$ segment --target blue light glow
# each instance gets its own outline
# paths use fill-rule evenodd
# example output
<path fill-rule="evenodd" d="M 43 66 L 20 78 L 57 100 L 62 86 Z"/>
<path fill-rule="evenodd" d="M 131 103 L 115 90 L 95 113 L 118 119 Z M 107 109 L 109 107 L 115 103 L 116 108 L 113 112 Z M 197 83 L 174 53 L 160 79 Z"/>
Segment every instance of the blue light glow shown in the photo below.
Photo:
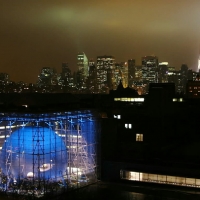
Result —
<path fill-rule="evenodd" d="M 32 178 L 34 175 L 34 178 L 51 179 L 56 179 L 64 175 L 66 171 L 67 165 L 67 152 L 66 147 L 61 137 L 58 136 L 54 131 L 49 128 L 43 127 L 24 127 L 14 131 L 4 144 L 2 150 L 2 168 L 4 173 L 9 171 L 10 175 L 16 178 Z"/>

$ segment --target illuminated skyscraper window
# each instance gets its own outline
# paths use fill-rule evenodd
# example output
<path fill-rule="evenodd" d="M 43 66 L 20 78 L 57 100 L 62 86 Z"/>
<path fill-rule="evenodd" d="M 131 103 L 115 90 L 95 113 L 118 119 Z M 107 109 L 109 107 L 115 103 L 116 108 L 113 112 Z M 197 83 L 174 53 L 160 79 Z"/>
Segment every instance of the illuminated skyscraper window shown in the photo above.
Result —
<path fill-rule="evenodd" d="M 125 124 L 125 128 L 128 129 L 132 129 L 132 124 Z"/>
<path fill-rule="evenodd" d="M 155 56 L 144 56 L 146 57 L 142 57 L 142 78 L 144 82 L 149 83 L 157 83 L 158 81 L 158 58 Z"/>
<path fill-rule="evenodd" d="M 143 140 L 143 134 L 137 133 L 136 136 L 136 141 L 138 141 L 142 142 Z"/>
<path fill-rule="evenodd" d="M 114 64 L 115 60 L 113 56 L 98 56 L 97 59 L 97 87 L 99 91 L 100 92 L 104 92 L 103 90 L 111 88 L 113 84 L 114 74 Z"/>
<path fill-rule="evenodd" d="M 86 85 L 85 81 L 86 83 L 86 78 L 88 77 L 89 71 L 88 63 L 88 59 L 85 53 L 84 52 L 82 53 L 78 53 L 77 58 L 78 76 L 77 74 L 78 77 L 77 78 L 78 87 L 86 88 L 84 87 L 86 87 L 85 83 Z"/>
<path fill-rule="evenodd" d="M 114 115 L 114 118 L 121 119 L 121 115 Z"/>

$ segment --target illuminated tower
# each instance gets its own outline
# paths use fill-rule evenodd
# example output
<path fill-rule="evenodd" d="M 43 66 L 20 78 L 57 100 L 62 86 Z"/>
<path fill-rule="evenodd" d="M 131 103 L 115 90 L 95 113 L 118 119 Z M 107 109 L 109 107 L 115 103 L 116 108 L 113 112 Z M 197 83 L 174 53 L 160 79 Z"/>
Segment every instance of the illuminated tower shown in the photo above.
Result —
<path fill-rule="evenodd" d="M 78 81 L 77 79 L 78 85 L 79 88 L 83 88 L 85 87 L 85 83 L 86 79 L 88 76 L 88 59 L 85 54 L 84 52 L 82 53 L 78 53 L 77 58 L 78 75 Z"/>
<path fill-rule="evenodd" d="M 163 83 L 168 82 L 168 66 L 169 68 L 168 64 L 169 66 L 168 62 L 161 62 L 160 64 L 159 62 L 158 69 L 158 81 L 159 83 Z"/>
<path fill-rule="evenodd" d="M 132 87 L 133 83 L 133 82 L 135 79 L 135 60 L 134 59 L 130 59 L 129 61 L 128 59 L 128 83 L 129 87 Z"/>
<path fill-rule="evenodd" d="M 98 56 L 97 59 L 97 86 L 99 91 L 102 92 L 102 89 L 108 88 L 109 89 L 113 84 L 113 76 L 114 64 L 115 58 L 112 56 L 108 56 L 104 55 L 106 56 Z"/>
<path fill-rule="evenodd" d="M 115 91 L 120 83 L 121 80 L 123 86 L 124 86 L 123 79 L 123 72 L 122 71 L 123 63 L 115 63 L 114 76 L 114 81 L 113 88 Z"/>
<path fill-rule="evenodd" d="M 56 83 L 54 83 L 56 78 L 56 74 L 54 69 L 49 67 L 43 67 L 40 74 L 38 76 L 38 83 L 36 83 L 40 86 L 46 86 L 53 85 Z"/>
<path fill-rule="evenodd" d="M 126 62 L 122 62 L 117 65 L 115 65 L 115 71 L 118 70 L 119 70 L 118 78 L 115 74 L 115 81 L 117 85 L 116 86 L 116 90 L 118 85 L 119 85 L 120 81 L 122 82 L 124 88 L 128 87 L 128 63 Z M 115 89 L 114 87 L 113 89 Z M 116 68 L 117 67 L 119 68 Z"/>
<path fill-rule="evenodd" d="M 198 72 L 200 72 L 200 52 L 199 52 L 198 65 Z M 200 51 L 200 50 L 199 49 L 199 51 Z"/>
<path fill-rule="evenodd" d="M 144 56 L 146 57 L 142 57 L 142 77 L 144 82 L 149 83 L 157 83 L 158 81 L 158 58 L 155 56 Z"/>

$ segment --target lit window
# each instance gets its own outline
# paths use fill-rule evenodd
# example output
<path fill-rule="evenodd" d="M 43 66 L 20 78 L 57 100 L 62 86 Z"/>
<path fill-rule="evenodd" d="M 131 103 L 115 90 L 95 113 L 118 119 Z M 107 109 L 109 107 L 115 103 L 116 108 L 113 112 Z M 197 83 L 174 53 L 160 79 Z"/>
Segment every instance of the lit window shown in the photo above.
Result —
<path fill-rule="evenodd" d="M 144 98 L 135 98 L 135 100 L 134 98 L 135 102 L 144 102 Z"/>
<path fill-rule="evenodd" d="M 121 98 L 121 101 L 127 101 L 127 98 Z"/>
<path fill-rule="evenodd" d="M 140 174 L 142 173 L 136 172 L 128 172 L 131 173 L 129 175 L 129 177 L 130 175 L 129 180 L 133 180 L 138 181 L 140 180 Z"/>
<path fill-rule="evenodd" d="M 143 141 L 143 134 L 141 134 L 137 133 L 136 136 L 136 141 Z"/>
<path fill-rule="evenodd" d="M 114 118 L 119 119 L 121 119 L 121 115 L 114 115 Z"/>
<path fill-rule="evenodd" d="M 183 186 L 200 188 L 200 179 L 184 177 L 173 176 L 169 175 L 157 174 L 153 174 L 140 172 L 128 171 L 124 170 L 120 170 L 120 175 L 121 179 L 129 180 L 134 181 L 148 182 L 152 182 L 162 184 L 166 184 Z"/>
<path fill-rule="evenodd" d="M 21 105 L 27 108 L 29 106 L 27 105 Z M 26 89 L 26 88 L 25 87 L 25 89 Z"/>
<path fill-rule="evenodd" d="M 125 128 L 128 129 L 132 129 L 132 124 L 125 124 Z"/>
<path fill-rule="evenodd" d="M 124 97 L 120 98 L 114 98 L 114 101 L 125 101 L 128 102 L 126 101 L 131 102 L 144 102 L 144 98 L 131 98 Z"/>

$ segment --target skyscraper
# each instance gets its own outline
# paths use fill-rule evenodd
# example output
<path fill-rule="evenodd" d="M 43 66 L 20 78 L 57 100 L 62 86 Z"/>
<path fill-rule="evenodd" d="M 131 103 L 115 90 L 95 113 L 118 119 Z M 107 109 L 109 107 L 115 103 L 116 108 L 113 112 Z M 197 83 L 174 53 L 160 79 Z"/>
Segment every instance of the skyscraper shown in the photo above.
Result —
<path fill-rule="evenodd" d="M 200 45 L 199 47 L 199 52 L 198 65 L 198 72 L 200 72 Z"/>
<path fill-rule="evenodd" d="M 130 59 L 129 61 L 128 59 L 128 84 L 131 88 L 133 84 L 133 82 L 135 79 L 135 60 L 134 59 Z"/>
<path fill-rule="evenodd" d="M 188 66 L 186 64 L 182 64 L 181 69 L 181 82 L 183 87 L 182 92 L 186 93 L 186 86 L 188 79 Z"/>
<path fill-rule="evenodd" d="M 55 70 L 53 68 L 47 67 L 43 67 L 40 74 L 38 76 L 38 83 L 36 83 L 40 86 L 46 86 L 53 85 L 54 83 L 53 79 L 55 75 Z"/>
<path fill-rule="evenodd" d="M 155 56 L 144 56 L 146 57 L 142 57 L 142 74 L 143 82 L 148 83 L 157 83 L 158 81 L 158 58 Z"/>
<path fill-rule="evenodd" d="M 114 80 L 113 89 L 116 90 L 121 80 L 122 84 L 123 84 L 122 78 L 123 80 L 122 67 L 122 63 L 115 63 L 114 70 Z"/>
<path fill-rule="evenodd" d="M 68 67 L 68 63 L 62 63 L 62 70 L 61 74 L 60 85 L 67 86 L 68 86 L 72 87 L 73 85 L 73 79 L 72 77 L 70 68 Z"/>
<path fill-rule="evenodd" d="M 128 87 L 128 63 L 126 62 L 122 62 L 120 63 L 121 71 L 121 80 L 124 88 Z M 119 85 L 119 81 L 118 80 L 117 87 Z"/>
<path fill-rule="evenodd" d="M 95 64 L 93 60 L 90 60 L 89 63 L 89 75 L 87 81 L 87 87 L 90 91 L 90 92 L 94 93 L 98 92 L 96 90 L 96 68 Z"/>
<path fill-rule="evenodd" d="M 158 81 L 159 83 L 163 83 L 168 82 L 168 62 L 161 62 L 160 64 L 159 62 L 158 71 Z"/>
<path fill-rule="evenodd" d="M 97 59 L 97 87 L 100 93 L 101 92 L 106 92 L 105 89 L 111 89 L 111 88 L 113 84 L 113 74 L 115 58 L 112 56 L 108 56 L 104 55 L 106 56 L 98 56 Z"/>
<path fill-rule="evenodd" d="M 85 54 L 84 52 L 82 53 L 78 53 L 77 58 L 77 65 L 78 69 L 77 80 L 77 84 L 79 85 L 76 85 L 80 88 L 85 88 L 85 83 L 88 76 L 89 71 L 88 68 L 88 59 Z"/>

